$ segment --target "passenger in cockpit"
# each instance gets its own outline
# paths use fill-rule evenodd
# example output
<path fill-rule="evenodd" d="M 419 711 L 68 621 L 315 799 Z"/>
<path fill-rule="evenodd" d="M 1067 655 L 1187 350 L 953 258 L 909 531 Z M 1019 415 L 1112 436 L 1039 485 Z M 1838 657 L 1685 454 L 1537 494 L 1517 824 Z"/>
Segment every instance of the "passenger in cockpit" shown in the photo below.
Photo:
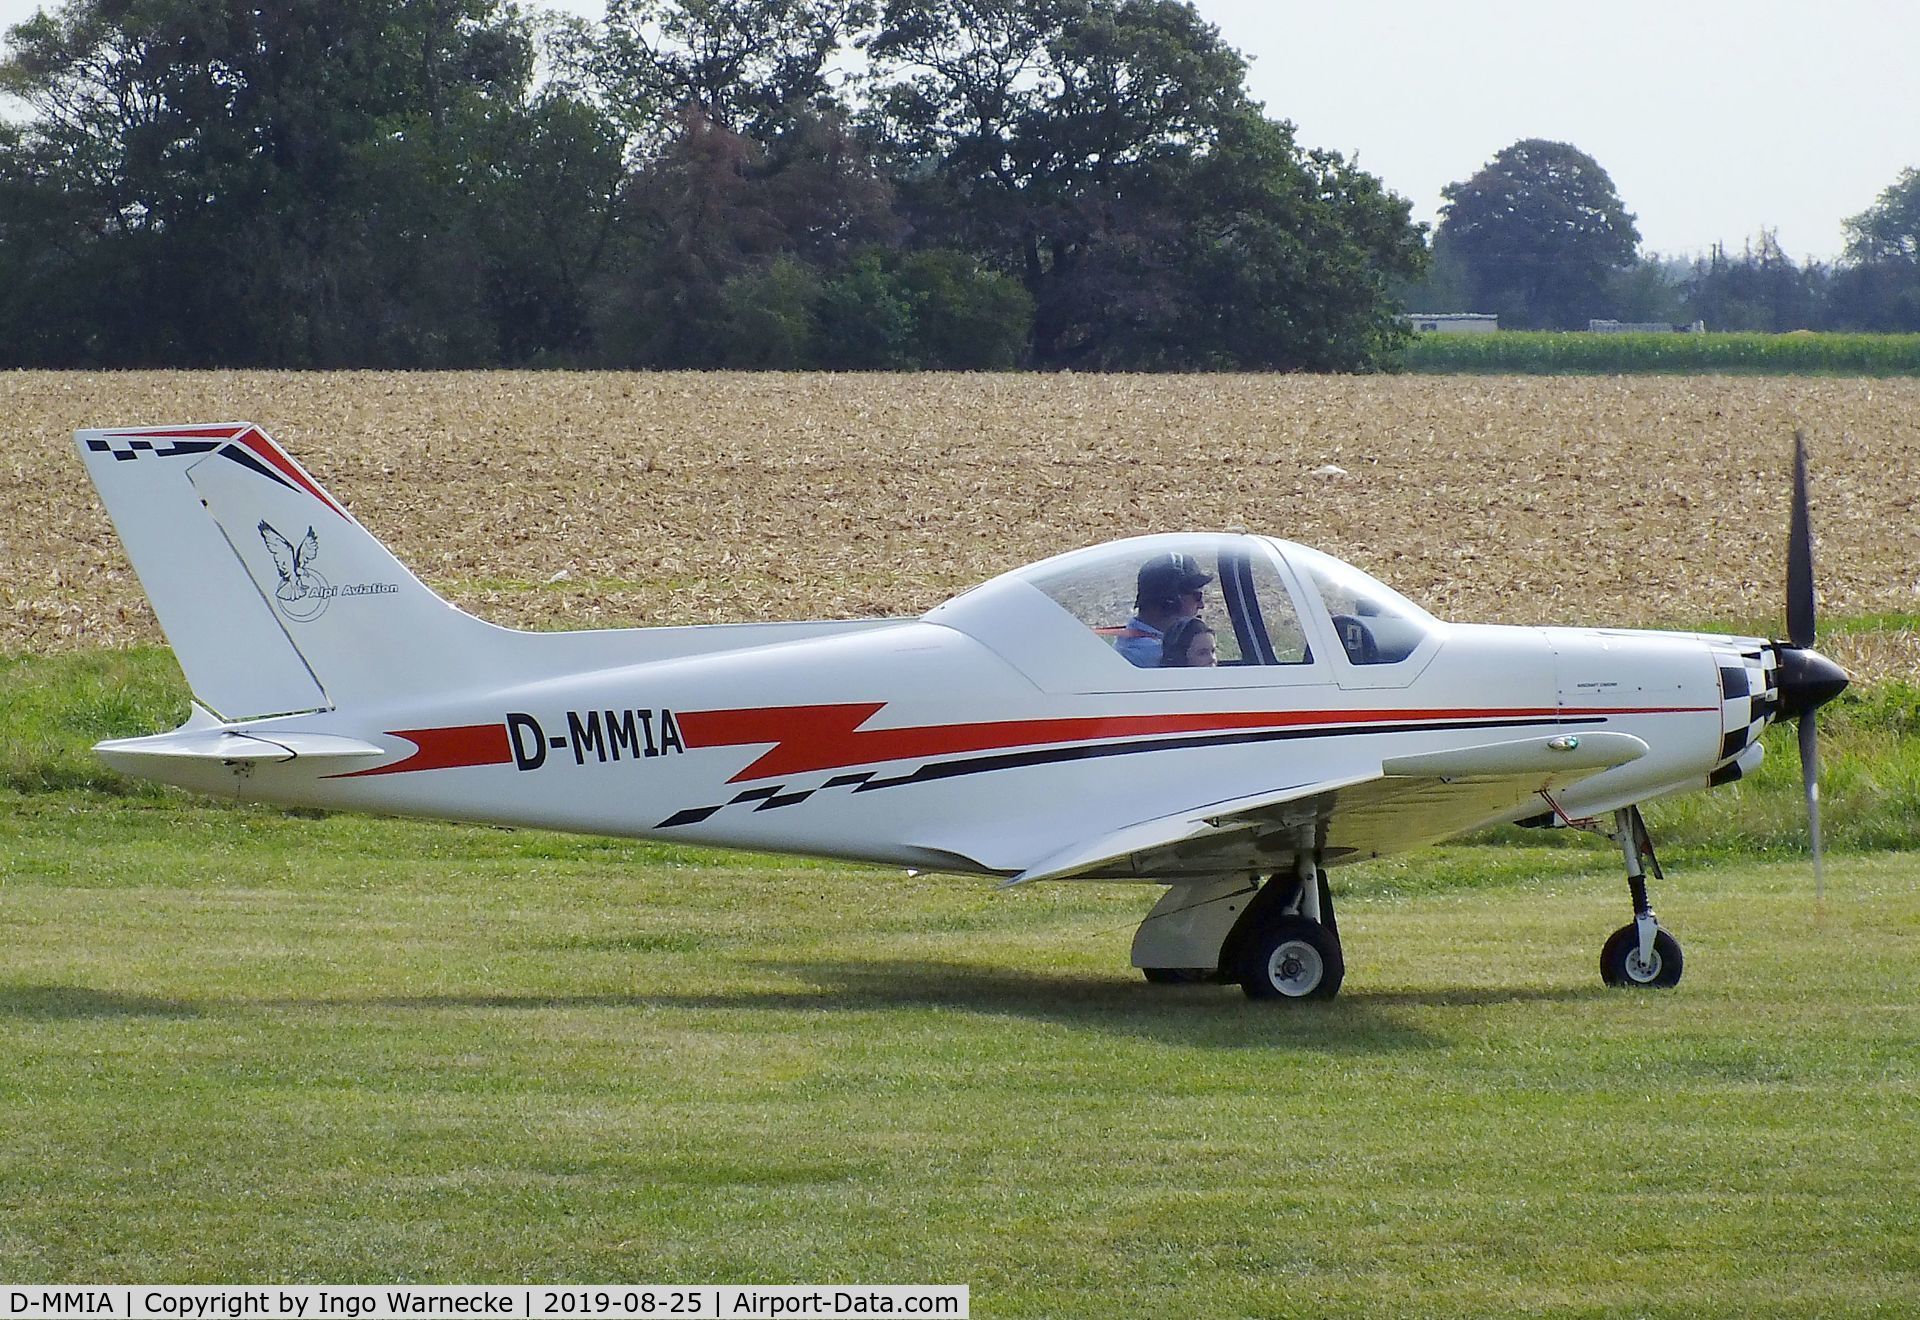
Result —
<path fill-rule="evenodd" d="M 1196 617 L 1179 621 L 1168 629 L 1163 640 L 1163 653 L 1160 662 L 1161 667 L 1216 667 L 1217 661 L 1215 632 L 1202 620 Z"/>

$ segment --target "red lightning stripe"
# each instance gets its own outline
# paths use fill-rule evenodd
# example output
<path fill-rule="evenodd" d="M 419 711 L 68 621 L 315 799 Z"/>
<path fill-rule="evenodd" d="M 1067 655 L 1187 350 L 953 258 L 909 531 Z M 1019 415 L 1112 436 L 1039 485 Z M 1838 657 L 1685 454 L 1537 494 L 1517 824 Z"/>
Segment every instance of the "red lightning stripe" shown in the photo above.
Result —
<path fill-rule="evenodd" d="M 504 722 L 456 727 L 390 731 L 389 736 L 403 738 L 415 744 L 417 750 L 398 761 L 369 769 L 333 776 L 337 778 L 360 777 L 425 770 L 505 764 L 513 759 Z"/>
<path fill-rule="evenodd" d="M 147 428 L 106 432 L 117 438 L 176 439 L 231 439 L 243 428 L 231 426 L 211 426 L 192 428 L 155 429 Z"/>
<path fill-rule="evenodd" d="M 860 727 L 888 703 L 857 703 L 681 712 L 675 720 L 687 750 L 768 744 L 768 750 L 729 779 L 735 782 L 853 766 L 982 751 L 1164 735 L 1409 722 L 1700 713 L 1717 712 L 1717 707 L 1386 709 L 1199 713 L 1048 718 L 867 730 Z M 332 777 L 360 777 L 426 770 L 509 764 L 514 757 L 504 723 L 388 732 L 416 744 L 416 752 L 386 765 Z"/>
<path fill-rule="evenodd" d="M 1652 708 L 1584 710 L 1553 708 L 1399 709 L 1208 713 L 1163 715 L 1074 717 L 867 730 L 859 728 L 886 703 L 847 704 L 685 712 L 676 717 L 686 746 L 690 749 L 761 744 L 774 744 L 727 782 L 735 782 L 858 765 L 1005 748 L 1148 736 L 1325 725 L 1490 718 L 1523 718 L 1701 711 L 1711 708 Z"/>

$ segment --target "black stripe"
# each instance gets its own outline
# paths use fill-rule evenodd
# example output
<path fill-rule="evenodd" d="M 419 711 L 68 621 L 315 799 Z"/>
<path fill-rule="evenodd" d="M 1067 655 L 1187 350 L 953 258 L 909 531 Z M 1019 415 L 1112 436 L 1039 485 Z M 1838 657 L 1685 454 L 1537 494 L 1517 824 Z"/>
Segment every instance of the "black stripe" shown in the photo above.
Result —
<path fill-rule="evenodd" d="M 1605 723 L 1604 716 L 1567 719 L 1544 717 L 1477 722 L 1413 723 L 1273 730 L 1043 749 L 923 765 L 907 775 L 886 779 L 871 779 L 853 791 L 860 793 L 981 773 L 1098 758 L 1167 750 L 1181 750 L 1353 735 L 1449 730 L 1515 728 L 1544 725 L 1552 727 Z"/>
<path fill-rule="evenodd" d="M 778 794 L 784 786 L 782 783 L 744 791 L 735 796 L 729 805 L 769 799 Z"/>
<path fill-rule="evenodd" d="M 1750 692 L 1747 672 L 1744 667 L 1733 667 L 1721 666 L 1719 672 L 1723 699 L 1732 699 L 1749 696 Z"/>
<path fill-rule="evenodd" d="M 839 775 L 828 781 L 823 787 L 831 788 L 862 784 L 874 777 L 874 772 L 860 772 L 862 773 Z"/>
<path fill-rule="evenodd" d="M 1749 735 L 1749 727 L 1744 725 L 1725 734 L 1718 759 L 1723 761 L 1735 756 L 1747 746 Z"/>
<path fill-rule="evenodd" d="M 277 483 L 290 490 L 299 489 L 275 471 L 261 462 L 248 452 L 236 446 L 229 445 L 219 451 L 226 457 Z"/>
<path fill-rule="evenodd" d="M 793 805 L 803 802 L 813 795 L 814 790 L 806 790 L 787 794 L 777 794 L 769 797 L 757 807 L 755 811 L 763 811 Z"/>
<path fill-rule="evenodd" d="M 682 825 L 702 822 L 721 810 L 725 804 L 707 807 L 683 809 L 664 821 L 654 828 L 663 829 Z"/>

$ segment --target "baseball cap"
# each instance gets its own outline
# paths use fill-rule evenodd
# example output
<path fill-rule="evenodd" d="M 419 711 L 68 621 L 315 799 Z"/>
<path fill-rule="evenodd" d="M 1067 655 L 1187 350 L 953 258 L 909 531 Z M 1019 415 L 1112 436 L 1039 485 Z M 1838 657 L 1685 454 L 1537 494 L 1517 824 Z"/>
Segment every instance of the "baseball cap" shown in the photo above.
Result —
<path fill-rule="evenodd" d="M 1165 600 L 1205 586 L 1213 581 L 1212 576 L 1202 571 L 1197 560 L 1188 555 L 1171 553 L 1157 556 L 1141 566 L 1138 576 L 1137 603 Z"/>

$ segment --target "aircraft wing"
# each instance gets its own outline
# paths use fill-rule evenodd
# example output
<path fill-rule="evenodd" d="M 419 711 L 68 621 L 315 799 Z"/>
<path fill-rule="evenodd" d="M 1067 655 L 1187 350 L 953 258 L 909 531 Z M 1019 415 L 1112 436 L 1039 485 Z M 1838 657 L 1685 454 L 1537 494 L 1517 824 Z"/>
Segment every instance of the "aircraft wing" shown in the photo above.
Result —
<path fill-rule="evenodd" d="M 1376 773 L 1303 784 L 1201 806 L 1137 824 L 1063 848 L 1007 881 L 1008 885 L 1046 879 L 1167 879 L 1269 869 L 1294 852 L 1304 834 L 1330 860 L 1375 856 L 1419 846 L 1506 818 L 1542 791 L 1553 792 L 1646 754 L 1647 744 L 1631 734 L 1596 732 L 1466 746 L 1387 759 Z"/>

